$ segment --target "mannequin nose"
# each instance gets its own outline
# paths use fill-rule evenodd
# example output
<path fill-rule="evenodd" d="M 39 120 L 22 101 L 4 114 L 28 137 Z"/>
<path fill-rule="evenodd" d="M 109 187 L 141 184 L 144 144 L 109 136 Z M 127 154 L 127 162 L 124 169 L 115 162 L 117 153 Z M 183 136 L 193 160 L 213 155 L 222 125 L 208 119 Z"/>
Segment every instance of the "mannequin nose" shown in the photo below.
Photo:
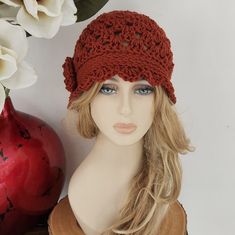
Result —
<path fill-rule="evenodd" d="M 131 103 L 131 99 L 130 99 L 129 95 L 123 95 L 123 97 L 121 97 L 120 102 L 120 108 L 119 106 L 120 114 L 121 114 L 125 116 L 129 115 L 132 111 Z"/>

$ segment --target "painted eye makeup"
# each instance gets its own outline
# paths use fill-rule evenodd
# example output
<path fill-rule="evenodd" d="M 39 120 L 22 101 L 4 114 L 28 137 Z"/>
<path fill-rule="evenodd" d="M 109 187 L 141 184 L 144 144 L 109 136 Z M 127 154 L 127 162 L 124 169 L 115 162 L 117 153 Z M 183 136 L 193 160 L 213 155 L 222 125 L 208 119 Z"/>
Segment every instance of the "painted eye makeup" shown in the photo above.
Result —
<path fill-rule="evenodd" d="M 99 92 L 100 93 L 107 95 L 110 95 L 115 93 L 116 89 L 117 88 L 113 85 L 102 85 L 102 86 Z"/>
<path fill-rule="evenodd" d="M 152 93 L 154 91 L 154 87 L 147 85 L 143 85 L 141 86 L 137 89 L 135 90 L 137 94 L 143 95 L 147 95 Z"/>
<path fill-rule="evenodd" d="M 146 95 L 150 94 L 154 91 L 154 87 L 147 85 L 138 85 L 140 86 L 136 86 L 138 87 L 134 89 L 134 93 L 141 95 Z M 118 89 L 117 86 L 109 84 L 104 84 L 101 88 L 99 92 L 106 95 L 110 95 L 116 93 Z"/>

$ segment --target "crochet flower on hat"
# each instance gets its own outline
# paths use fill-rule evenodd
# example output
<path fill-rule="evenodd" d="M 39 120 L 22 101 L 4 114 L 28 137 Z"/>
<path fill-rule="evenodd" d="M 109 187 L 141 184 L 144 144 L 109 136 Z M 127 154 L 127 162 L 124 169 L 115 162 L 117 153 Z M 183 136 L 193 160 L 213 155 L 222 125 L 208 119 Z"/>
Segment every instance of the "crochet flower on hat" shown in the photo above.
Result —
<path fill-rule="evenodd" d="M 63 68 L 64 70 L 63 75 L 67 78 L 64 80 L 65 86 L 66 84 L 66 89 L 71 92 L 72 92 L 76 89 L 77 85 L 76 76 L 74 69 L 73 62 L 72 58 L 68 57 L 67 57 L 64 64 L 63 63 Z"/>

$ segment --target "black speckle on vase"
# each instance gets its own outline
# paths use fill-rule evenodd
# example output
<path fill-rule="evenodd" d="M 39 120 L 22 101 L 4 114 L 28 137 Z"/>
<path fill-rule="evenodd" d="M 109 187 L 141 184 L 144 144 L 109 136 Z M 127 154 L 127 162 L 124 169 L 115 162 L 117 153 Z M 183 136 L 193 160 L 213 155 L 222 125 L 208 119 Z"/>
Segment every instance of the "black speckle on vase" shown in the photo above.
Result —
<path fill-rule="evenodd" d="M 18 126 L 20 136 L 25 139 L 31 139 L 31 138 L 30 134 L 28 130 L 22 126 L 18 124 L 17 123 L 17 128 Z"/>
<path fill-rule="evenodd" d="M 3 151 L 3 147 L 0 151 L 0 158 L 4 161 L 5 161 L 9 158 L 8 157 L 4 155 Z"/>

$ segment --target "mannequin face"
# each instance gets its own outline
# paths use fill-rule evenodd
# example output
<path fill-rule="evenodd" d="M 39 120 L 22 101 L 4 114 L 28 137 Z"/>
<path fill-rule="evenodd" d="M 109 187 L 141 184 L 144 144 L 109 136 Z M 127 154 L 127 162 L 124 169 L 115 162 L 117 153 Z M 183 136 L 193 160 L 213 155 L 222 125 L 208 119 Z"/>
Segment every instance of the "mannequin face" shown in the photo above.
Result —
<path fill-rule="evenodd" d="M 114 143 L 118 145 L 129 145 L 134 144 L 140 140 L 141 140 L 152 124 L 154 115 L 154 88 L 145 80 L 133 82 L 125 81 L 116 74 L 112 79 L 104 81 L 103 85 L 99 92 L 90 105 L 91 113 L 92 118 L 100 130 L 99 134 L 103 134 L 107 138 Z M 132 124 L 129 128 L 124 126 L 119 123 Z"/>

